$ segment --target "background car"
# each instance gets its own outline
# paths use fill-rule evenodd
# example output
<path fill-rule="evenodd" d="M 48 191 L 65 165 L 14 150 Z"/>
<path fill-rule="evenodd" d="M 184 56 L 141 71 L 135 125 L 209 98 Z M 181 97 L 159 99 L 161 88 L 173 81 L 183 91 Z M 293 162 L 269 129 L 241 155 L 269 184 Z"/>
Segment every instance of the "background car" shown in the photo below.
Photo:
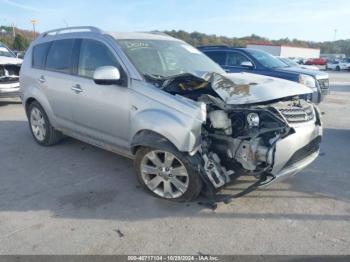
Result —
<path fill-rule="evenodd" d="M 312 59 L 308 59 L 305 63 L 307 65 L 325 65 L 327 64 L 327 60 L 323 58 L 310 58 Z"/>
<path fill-rule="evenodd" d="M 334 70 L 338 71 L 343 70 L 348 70 L 350 66 L 350 63 L 345 61 L 341 61 L 333 60 L 334 61 L 329 61 L 326 65 L 326 70 Z"/>
<path fill-rule="evenodd" d="M 314 70 L 319 71 L 319 68 L 316 66 L 310 65 L 306 65 L 300 64 L 291 59 L 282 57 L 276 57 L 280 60 L 289 66 L 294 67 L 299 67 L 305 69 Z"/>
<path fill-rule="evenodd" d="M 314 103 L 320 103 L 323 99 L 324 95 L 328 94 L 329 90 L 329 77 L 327 73 L 313 70 L 308 70 L 298 67 L 292 67 L 281 61 L 274 56 L 266 52 L 260 50 L 247 48 L 235 48 L 224 46 L 200 46 L 198 48 L 222 67 L 227 72 L 233 73 L 234 72 L 247 72 L 275 77 L 284 79 L 304 84 L 313 90 L 313 93 L 311 98 Z"/>
<path fill-rule="evenodd" d="M 19 96 L 20 87 L 19 86 L 19 73 L 22 62 L 22 59 L 17 58 L 15 54 L 6 46 L 0 43 L 0 97 L 15 97 Z"/>

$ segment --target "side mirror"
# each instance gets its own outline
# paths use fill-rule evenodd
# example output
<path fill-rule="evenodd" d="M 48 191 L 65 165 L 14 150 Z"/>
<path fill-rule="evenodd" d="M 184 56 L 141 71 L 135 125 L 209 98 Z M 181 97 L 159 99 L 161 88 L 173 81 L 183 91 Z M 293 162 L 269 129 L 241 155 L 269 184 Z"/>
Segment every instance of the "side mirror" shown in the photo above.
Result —
<path fill-rule="evenodd" d="M 241 64 L 242 67 L 245 67 L 251 69 L 255 66 L 251 63 L 253 62 L 247 61 L 243 61 Z"/>
<path fill-rule="evenodd" d="M 120 78 L 120 73 L 119 69 L 113 66 L 101 66 L 103 67 L 99 67 L 94 71 L 93 78 L 94 82 L 97 84 L 103 85 L 107 85 L 120 84 L 121 76 Z"/>

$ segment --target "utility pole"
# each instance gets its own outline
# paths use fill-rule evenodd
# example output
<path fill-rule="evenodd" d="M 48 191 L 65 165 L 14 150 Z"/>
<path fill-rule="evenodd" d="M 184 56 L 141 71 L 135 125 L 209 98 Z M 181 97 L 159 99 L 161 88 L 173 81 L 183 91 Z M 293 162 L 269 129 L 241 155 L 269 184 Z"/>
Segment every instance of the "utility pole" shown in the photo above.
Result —
<path fill-rule="evenodd" d="M 33 26 L 33 40 L 35 40 L 36 36 L 35 25 L 37 24 L 37 20 L 36 19 L 32 19 L 31 22 Z"/>
<path fill-rule="evenodd" d="M 333 41 L 336 41 L 337 31 L 337 29 L 334 29 L 334 37 Z"/>

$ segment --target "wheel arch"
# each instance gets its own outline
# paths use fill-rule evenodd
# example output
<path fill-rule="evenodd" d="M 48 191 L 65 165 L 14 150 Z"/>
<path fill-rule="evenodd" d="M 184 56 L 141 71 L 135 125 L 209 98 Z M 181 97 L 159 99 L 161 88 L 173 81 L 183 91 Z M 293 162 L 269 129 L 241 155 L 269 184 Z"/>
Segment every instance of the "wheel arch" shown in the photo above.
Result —
<path fill-rule="evenodd" d="M 46 114 L 49 119 L 50 123 L 55 127 L 57 126 L 56 119 L 55 119 L 53 111 L 48 100 L 45 95 L 40 92 L 40 91 L 33 87 L 29 88 L 28 89 L 24 94 L 23 99 L 23 105 L 28 118 L 28 111 L 30 104 L 34 102 L 35 101 L 40 104 L 40 106 L 44 109 Z"/>
<path fill-rule="evenodd" d="M 137 132 L 133 138 L 130 146 L 132 154 L 135 155 L 137 151 L 140 147 L 151 147 L 149 148 L 155 147 L 159 147 L 165 143 L 167 143 L 177 149 L 173 142 L 172 142 L 168 139 L 162 135 L 158 133 L 151 130 L 144 129 Z"/>
<path fill-rule="evenodd" d="M 133 148 L 137 143 L 141 145 L 144 141 L 148 140 L 152 141 L 152 139 L 165 139 L 175 146 L 177 150 L 184 152 L 191 152 L 197 147 L 201 140 L 201 130 L 202 122 L 190 117 L 185 117 L 182 115 L 177 116 L 173 113 L 154 109 L 150 109 L 138 113 L 132 116 L 132 123 L 130 129 L 130 142 L 131 148 Z"/>

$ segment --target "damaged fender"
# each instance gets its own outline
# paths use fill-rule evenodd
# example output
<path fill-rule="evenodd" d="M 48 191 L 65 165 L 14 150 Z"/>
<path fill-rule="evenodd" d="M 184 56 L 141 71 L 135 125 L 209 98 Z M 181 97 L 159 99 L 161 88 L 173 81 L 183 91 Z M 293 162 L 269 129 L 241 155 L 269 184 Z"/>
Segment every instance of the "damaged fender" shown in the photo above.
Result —
<path fill-rule="evenodd" d="M 131 146 L 142 145 L 143 141 L 140 137 L 140 134 L 150 134 L 143 131 L 151 131 L 164 137 L 174 145 L 179 151 L 186 152 L 190 152 L 196 149 L 199 145 L 201 141 L 201 128 L 203 122 L 199 119 L 182 118 L 181 119 L 168 112 L 155 109 L 147 109 L 149 110 L 142 111 L 134 115 L 131 130 Z M 200 107 L 198 107 L 199 111 Z"/>

